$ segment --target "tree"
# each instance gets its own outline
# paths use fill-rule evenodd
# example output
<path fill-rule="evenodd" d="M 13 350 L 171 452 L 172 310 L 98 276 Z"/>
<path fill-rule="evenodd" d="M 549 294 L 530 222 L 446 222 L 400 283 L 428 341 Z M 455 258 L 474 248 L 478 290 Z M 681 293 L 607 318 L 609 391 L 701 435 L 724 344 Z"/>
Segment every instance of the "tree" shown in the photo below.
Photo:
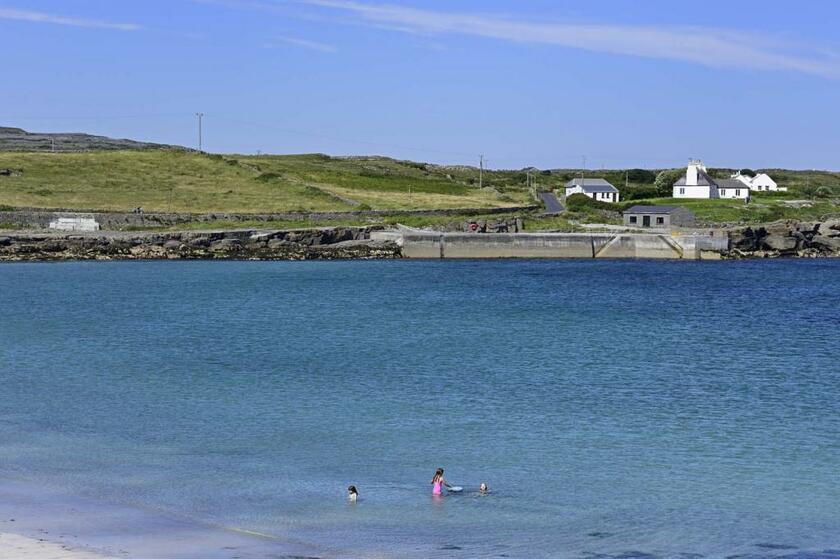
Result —
<path fill-rule="evenodd" d="M 626 171 L 628 181 L 640 184 L 654 184 L 657 175 L 651 171 L 643 169 L 630 169 Z"/>
<path fill-rule="evenodd" d="M 674 183 L 684 176 L 685 171 L 682 169 L 671 169 L 667 170 L 664 170 L 659 173 L 656 178 L 654 184 L 659 195 L 664 197 L 672 195 Z"/>
<path fill-rule="evenodd" d="M 741 175 L 752 177 L 754 178 L 755 177 L 757 173 L 753 170 L 748 168 L 744 168 L 739 171 Z"/>

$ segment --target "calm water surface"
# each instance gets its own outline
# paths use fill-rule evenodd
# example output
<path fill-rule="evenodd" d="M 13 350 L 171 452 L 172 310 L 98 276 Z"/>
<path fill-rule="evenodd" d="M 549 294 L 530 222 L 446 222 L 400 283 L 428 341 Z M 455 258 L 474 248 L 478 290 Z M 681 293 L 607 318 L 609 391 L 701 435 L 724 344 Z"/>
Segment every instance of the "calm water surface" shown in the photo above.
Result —
<path fill-rule="evenodd" d="M 705 263 L 617 261 L 247 263 L 243 262 L 13 264 L 0 267 L 0 476 L 26 479 L 113 501 L 148 506 L 198 519 L 318 544 L 324 555 L 436 557 L 551 557 L 840 556 L 840 495 L 840 260 Z M 438 465 L 466 494 L 433 501 L 428 482 Z M 363 498 L 353 507 L 344 500 L 345 486 L 357 484 Z M 469 494 L 483 480 L 494 490 L 484 498 Z"/>

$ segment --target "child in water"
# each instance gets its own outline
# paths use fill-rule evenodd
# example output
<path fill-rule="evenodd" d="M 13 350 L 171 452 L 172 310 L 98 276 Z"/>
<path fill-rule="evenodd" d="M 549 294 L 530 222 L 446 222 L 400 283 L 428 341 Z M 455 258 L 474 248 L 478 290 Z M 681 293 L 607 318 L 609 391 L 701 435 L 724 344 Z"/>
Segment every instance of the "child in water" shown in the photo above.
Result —
<path fill-rule="evenodd" d="M 348 490 L 348 499 L 351 503 L 355 503 L 357 501 L 358 497 L 358 492 L 355 486 L 354 485 L 350 485 L 347 490 Z"/>
<path fill-rule="evenodd" d="M 431 481 L 433 488 L 432 495 L 442 495 L 442 489 L 444 486 L 448 488 L 452 487 L 445 481 L 444 476 L 444 468 L 437 468 L 436 472 Z"/>
<path fill-rule="evenodd" d="M 484 495 L 488 493 L 489 489 L 486 483 L 482 481 L 479 487 L 479 494 Z"/>

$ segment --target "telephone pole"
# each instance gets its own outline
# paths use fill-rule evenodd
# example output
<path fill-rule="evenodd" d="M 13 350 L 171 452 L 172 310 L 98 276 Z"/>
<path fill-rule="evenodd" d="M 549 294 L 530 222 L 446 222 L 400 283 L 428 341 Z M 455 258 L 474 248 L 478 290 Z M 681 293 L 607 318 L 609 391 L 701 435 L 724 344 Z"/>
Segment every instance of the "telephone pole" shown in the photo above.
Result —
<path fill-rule="evenodd" d="M 582 156 L 582 161 L 581 180 L 581 187 L 585 186 L 585 179 L 586 159 L 587 159 L 585 155 Z"/>
<path fill-rule="evenodd" d="M 480 156 L 479 183 L 479 188 L 483 188 L 483 172 L 484 156 L 482 153 Z"/>
<path fill-rule="evenodd" d="M 203 154 L 202 145 L 202 120 L 205 113 L 199 112 L 195 113 L 198 120 L 198 152 Z"/>

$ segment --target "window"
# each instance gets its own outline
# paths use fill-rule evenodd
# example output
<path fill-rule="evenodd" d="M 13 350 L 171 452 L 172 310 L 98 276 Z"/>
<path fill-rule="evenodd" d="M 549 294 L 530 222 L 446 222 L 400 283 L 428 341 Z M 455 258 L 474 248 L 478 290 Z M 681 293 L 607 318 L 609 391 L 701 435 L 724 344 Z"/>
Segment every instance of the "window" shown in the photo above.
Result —
<path fill-rule="evenodd" d="M 679 194 L 683 195 L 684 193 L 685 195 L 685 188 L 680 188 L 679 190 Z"/>
<path fill-rule="evenodd" d="M 664 224 L 664 217 L 658 217 L 656 218 L 656 222 L 659 226 L 660 225 Z"/>
<path fill-rule="evenodd" d="M 735 195 L 736 197 L 740 197 L 740 191 L 741 193 L 740 189 L 736 189 L 735 191 Z"/>
<path fill-rule="evenodd" d="M 635 224 L 637 223 L 637 216 L 630 216 L 629 221 L 630 223 Z"/>

